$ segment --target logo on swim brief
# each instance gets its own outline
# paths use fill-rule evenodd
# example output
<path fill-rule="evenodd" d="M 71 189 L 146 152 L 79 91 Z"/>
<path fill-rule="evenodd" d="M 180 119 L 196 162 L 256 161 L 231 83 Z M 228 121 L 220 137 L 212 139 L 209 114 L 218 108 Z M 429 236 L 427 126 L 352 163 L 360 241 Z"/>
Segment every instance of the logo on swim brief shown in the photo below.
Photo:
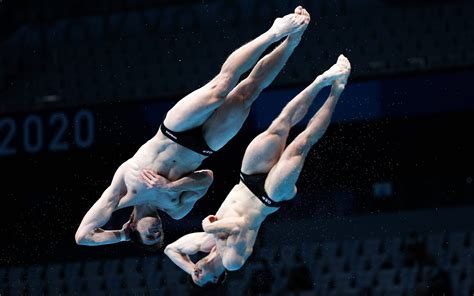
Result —
<path fill-rule="evenodd" d="M 206 150 L 202 150 L 203 153 L 206 154 L 210 155 L 214 152 L 212 151 Z"/>
<path fill-rule="evenodd" d="M 176 136 L 171 133 L 167 130 L 164 132 L 169 136 L 176 140 L 178 138 Z"/>
<path fill-rule="evenodd" d="M 269 199 L 264 196 L 261 196 L 261 200 L 268 205 L 270 205 L 272 203 Z"/>

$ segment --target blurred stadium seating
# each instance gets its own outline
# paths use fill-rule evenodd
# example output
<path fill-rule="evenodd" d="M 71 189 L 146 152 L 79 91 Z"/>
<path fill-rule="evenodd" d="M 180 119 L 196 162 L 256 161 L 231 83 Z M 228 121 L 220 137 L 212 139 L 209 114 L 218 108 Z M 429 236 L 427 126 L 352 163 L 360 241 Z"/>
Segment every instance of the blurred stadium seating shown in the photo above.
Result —
<path fill-rule="evenodd" d="M 227 295 L 260 294 L 297 295 L 433 295 L 429 293 L 442 291 L 447 295 L 472 295 L 474 287 L 473 233 L 469 231 L 422 234 L 415 232 L 405 236 L 351 240 L 325 241 L 310 243 L 299 242 L 287 245 L 257 248 L 251 259 L 242 270 L 231 273 L 221 292 Z M 5 295 L 75 295 L 182 295 L 191 294 L 188 276 L 180 270 L 167 258 L 152 255 L 144 258 L 131 257 L 80 262 L 54 263 L 43 265 L 5 267 L 0 269 L 0 294 Z"/>
<path fill-rule="evenodd" d="M 313 17 L 313 27 L 286 68 L 284 77 L 275 82 L 274 87 L 306 83 L 322 69 L 328 66 L 341 53 L 348 55 L 356 67 L 353 74 L 354 79 L 470 66 L 474 64 L 474 39 L 470 33 L 474 26 L 474 21 L 469 16 L 474 7 L 473 1 L 440 2 L 405 5 L 396 5 L 379 1 L 359 1 L 355 4 L 348 1 L 273 1 L 266 5 L 256 5 L 249 1 L 210 2 L 207 6 L 193 3 L 158 8 L 133 4 L 135 10 L 126 10 L 127 5 L 117 10 L 108 7 L 109 13 L 99 13 L 96 8 L 73 18 L 61 14 L 62 10 L 52 12 L 56 17 L 38 27 L 33 14 L 42 12 L 41 8 L 33 6 L 17 30 L 6 35 L 0 47 L 0 111 L 19 111 L 25 108 L 46 108 L 52 106 L 75 106 L 86 103 L 96 103 L 113 100 L 134 100 L 159 96 L 182 95 L 196 88 L 217 73 L 220 65 L 231 51 L 267 29 L 275 16 L 290 12 L 297 2 L 307 6 Z M 48 101 L 45 97 L 55 95 L 58 100 Z M 15 19 L 23 19 L 24 15 L 17 15 Z M 26 13 L 20 10 L 16 14 Z"/>

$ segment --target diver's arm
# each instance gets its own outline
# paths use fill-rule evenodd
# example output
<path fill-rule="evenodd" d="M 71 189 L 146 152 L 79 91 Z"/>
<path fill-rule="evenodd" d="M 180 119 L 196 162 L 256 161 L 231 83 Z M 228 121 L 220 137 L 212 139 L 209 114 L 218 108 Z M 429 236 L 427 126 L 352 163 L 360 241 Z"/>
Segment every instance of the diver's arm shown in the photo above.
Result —
<path fill-rule="evenodd" d="M 197 201 L 206 194 L 213 181 L 213 174 L 211 170 L 204 170 L 196 171 L 175 181 L 170 181 L 153 171 L 148 169 L 143 169 L 140 175 L 141 179 L 145 182 L 148 188 L 154 188 L 159 191 L 168 192 L 180 195 L 180 201 L 176 207 L 169 209 L 164 209 L 170 217 L 177 220 L 182 218 L 188 214 L 192 209 Z M 160 198 L 158 194 L 156 198 Z"/>
<path fill-rule="evenodd" d="M 237 217 L 225 218 L 219 220 L 216 216 L 210 215 L 203 220 L 202 223 L 203 230 L 207 233 L 213 233 L 224 232 L 230 234 L 240 232 L 240 230 L 245 223 L 245 218 L 241 217 Z"/>
<path fill-rule="evenodd" d="M 170 183 L 169 185 L 169 189 L 176 192 L 189 191 L 196 191 L 194 192 L 205 190 L 204 193 L 209 188 L 213 181 L 213 171 L 205 169 L 207 170 L 201 170 L 193 172 L 186 176 Z"/>
<path fill-rule="evenodd" d="M 104 192 L 101 197 L 89 210 L 84 217 L 75 235 L 76 244 L 83 245 L 92 246 L 117 243 L 124 240 L 128 240 L 125 229 L 119 230 L 104 230 L 100 228 L 108 222 L 112 214 L 117 207 L 118 203 L 118 198 L 117 198 L 113 188 L 109 187 Z"/>
<path fill-rule="evenodd" d="M 124 167 L 122 165 L 115 174 L 111 184 L 89 210 L 84 217 L 79 227 L 76 232 L 75 237 L 76 243 L 80 245 L 95 246 L 100 245 L 117 243 L 128 239 L 128 233 L 126 225 L 120 230 L 104 230 L 100 228 L 107 223 L 115 210 L 117 210 L 117 207 L 121 198 L 121 194 L 122 179 Z"/>
<path fill-rule="evenodd" d="M 194 273 L 195 265 L 188 256 L 195 254 L 200 251 L 204 252 L 208 252 L 208 250 L 203 248 L 204 242 L 210 238 L 206 234 L 201 232 L 202 233 L 192 233 L 184 236 L 179 239 L 166 247 L 164 252 L 177 266 L 190 275 Z"/>
<path fill-rule="evenodd" d="M 163 191 L 173 192 L 194 191 L 199 191 L 205 189 L 207 190 L 212 183 L 213 179 L 213 172 L 210 170 L 202 170 L 193 172 L 186 176 L 174 181 L 170 181 L 158 174 L 152 170 L 148 169 L 141 170 L 140 176 L 145 182 L 149 188 L 154 188 Z"/>
<path fill-rule="evenodd" d="M 170 217 L 176 220 L 182 219 L 184 217 L 191 211 L 197 201 L 201 198 L 206 194 L 209 187 L 204 187 L 206 188 L 196 191 L 186 191 L 181 193 L 180 198 L 180 202 L 178 206 L 172 209 L 166 211 Z"/>
<path fill-rule="evenodd" d="M 245 251 L 240 248 L 234 244 L 229 244 L 228 240 L 224 250 L 219 250 L 219 251 L 222 255 L 222 261 L 225 268 L 230 271 L 235 271 L 241 268 L 244 264 L 246 260 L 244 255 Z"/>

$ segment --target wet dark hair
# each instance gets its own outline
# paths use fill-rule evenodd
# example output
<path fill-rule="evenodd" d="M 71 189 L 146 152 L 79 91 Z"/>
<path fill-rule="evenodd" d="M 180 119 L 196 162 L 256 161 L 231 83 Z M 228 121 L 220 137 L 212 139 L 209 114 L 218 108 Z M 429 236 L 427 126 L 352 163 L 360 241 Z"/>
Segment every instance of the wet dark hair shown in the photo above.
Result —
<path fill-rule="evenodd" d="M 199 289 L 212 290 L 223 285 L 227 278 L 227 272 L 225 269 L 224 271 L 219 277 L 216 283 L 210 282 L 206 283 L 204 286 L 200 286 L 195 283 L 191 277 L 191 282 L 193 286 L 199 288 Z"/>
<path fill-rule="evenodd" d="M 163 247 L 164 243 L 163 237 L 164 237 L 162 232 L 161 235 L 161 239 L 158 243 L 150 245 L 144 244 L 141 238 L 140 233 L 136 230 L 131 230 L 129 234 L 130 240 L 133 243 L 138 247 L 143 250 L 147 252 L 155 252 L 159 250 Z"/>
<path fill-rule="evenodd" d="M 155 252 L 159 250 L 163 247 L 164 243 L 164 235 L 162 230 L 161 232 L 160 241 L 157 243 L 150 245 L 144 244 L 143 240 L 141 238 L 139 231 L 135 229 L 130 229 L 129 237 L 131 242 L 141 249 L 147 252 Z M 150 215 L 149 217 L 157 218 L 161 220 L 158 214 L 157 212 L 155 216 Z M 130 217 L 129 221 L 133 221 L 134 219 L 134 214 L 132 213 Z"/>

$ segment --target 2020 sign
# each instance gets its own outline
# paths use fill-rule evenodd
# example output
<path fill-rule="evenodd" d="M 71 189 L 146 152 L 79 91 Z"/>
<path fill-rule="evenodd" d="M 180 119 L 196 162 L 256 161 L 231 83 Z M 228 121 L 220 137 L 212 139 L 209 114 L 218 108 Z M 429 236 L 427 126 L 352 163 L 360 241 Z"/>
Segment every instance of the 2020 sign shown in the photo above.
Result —
<path fill-rule="evenodd" d="M 45 151 L 55 152 L 62 151 L 66 151 L 74 147 L 81 149 L 89 148 L 94 142 L 95 138 L 95 119 L 93 113 L 89 110 L 84 109 L 71 113 L 55 112 L 45 116 L 43 115 L 31 114 L 21 119 L 15 119 L 11 117 L 0 118 L 0 156 L 10 156 L 22 152 L 33 154 Z"/>

